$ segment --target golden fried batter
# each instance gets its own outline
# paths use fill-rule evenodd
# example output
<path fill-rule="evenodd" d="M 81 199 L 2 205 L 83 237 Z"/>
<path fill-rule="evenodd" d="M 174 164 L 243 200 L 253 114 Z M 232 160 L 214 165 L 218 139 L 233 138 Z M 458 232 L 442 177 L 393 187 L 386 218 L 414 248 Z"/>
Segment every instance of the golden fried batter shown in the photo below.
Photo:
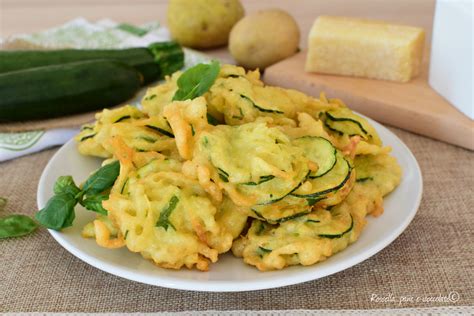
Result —
<path fill-rule="evenodd" d="M 383 214 L 383 197 L 395 189 L 401 179 L 401 169 L 395 158 L 389 155 L 391 147 L 384 147 L 374 127 L 365 119 L 354 113 L 339 99 L 328 99 L 322 92 L 319 98 L 314 98 L 297 91 L 263 85 L 258 71 L 247 72 L 241 67 L 222 65 L 217 79 L 206 93 L 191 100 L 173 101 L 181 71 L 166 78 L 166 82 L 148 90 L 142 102 L 143 109 L 127 106 L 97 114 L 95 124 L 85 125 L 76 139 L 81 154 L 120 160 L 120 173 L 103 207 L 109 212 L 107 216 L 100 216 L 84 228 L 82 236 L 96 239 L 98 245 L 109 248 L 125 247 L 162 267 L 176 269 L 187 267 L 205 271 L 218 260 L 218 256 L 231 250 L 233 254 L 262 271 L 280 269 L 293 265 L 311 265 L 324 260 L 355 242 L 364 229 L 367 214 L 377 216 Z"/>

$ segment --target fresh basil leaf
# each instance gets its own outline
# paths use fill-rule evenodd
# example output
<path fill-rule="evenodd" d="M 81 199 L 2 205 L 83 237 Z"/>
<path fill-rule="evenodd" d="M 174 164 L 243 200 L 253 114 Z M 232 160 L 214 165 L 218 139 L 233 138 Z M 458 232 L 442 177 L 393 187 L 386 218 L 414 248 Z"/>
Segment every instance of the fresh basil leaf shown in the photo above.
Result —
<path fill-rule="evenodd" d="M 20 215 L 16 214 L 17 215 L 11 215 L 0 219 L 0 239 L 12 237 L 18 237 L 26 235 L 31 233 L 36 230 L 38 226 L 36 222 L 29 217 L 24 215 Z"/>
<path fill-rule="evenodd" d="M 173 224 L 169 221 L 169 217 L 174 209 L 175 209 L 179 201 L 179 199 L 177 196 L 173 196 L 168 203 L 168 205 L 161 211 L 159 219 L 155 226 L 158 227 L 163 227 L 166 231 L 170 225 L 175 231 L 176 229 Z"/>
<path fill-rule="evenodd" d="M 74 212 L 74 208 L 77 203 L 77 201 L 73 195 L 69 193 L 63 193 L 55 195 L 49 199 L 45 207 L 37 213 L 35 215 L 36 220 L 45 227 L 56 230 L 60 230 L 63 228 L 71 226 L 75 216 Z"/>
<path fill-rule="evenodd" d="M 72 226 L 73 222 L 75 218 L 75 213 L 74 209 L 77 203 L 77 200 L 76 203 L 72 208 L 72 211 L 70 211 L 68 216 L 66 218 L 63 224 L 63 227 L 61 228 L 64 228 Z"/>
<path fill-rule="evenodd" d="M 115 161 L 111 163 L 104 166 L 99 169 L 87 179 L 83 186 L 83 192 L 87 195 L 92 195 L 100 193 L 112 187 L 115 181 L 119 174 L 120 170 L 120 161 Z"/>
<path fill-rule="evenodd" d="M 72 176 L 60 176 L 56 181 L 54 187 L 54 193 L 56 194 L 69 193 L 75 196 L 81 191 L 76 185 L 73 180 Z"/>
<path fill-rule="evenodd" d="M 103 208 L 102 203 L 102 201 L 107 200 L 108 200 L 109 196 L 108 195 L 100 194 L 101 195 L 96 195 L 88 196 L 82 201 L 79 203 L 87 209 L 104 215 L 107 215 L 107 210 Z"/>
<path fill-rule="evenodd" d="M 107 211 L 102 206 L 102 201 L 108 199 L 108 195 L 98 194 L 108 189 L 113 185 L 120 172 L 120 165 L 119 161 L 115 161 L 100 168 L 87 179 L 83 186 L 83 190 L 77 187 L 71 176 L 62 176 L 58 178 L 54 186 L 54 191 L 55 195 L 49 199 L 45 207 L 34 215 L 39 223 L 48 228 L 56 230 L 71 226 L 75 218 L 75 213 L 74 209 L 78 202 L 89 210 L 97 212 L 101 214 L 107 215 Z M 84 194 L 87 197 L 83 200 Z"/>
<path fill-rule="evenodd" d="M 212 61 L 211 64 L 198 64 L 192 67 L 187 70 L 179 77 L 177 81 L 178 89 L 174 95 L 172 100 L 184 100 L 193 99 L 202 95 L 209 90 L 212 85 L 215 81 L 219 73 L 220 69 L 220 64 L 216 61 Z"/>
<path fill-rule="evenodd" d="M 0 197 L 0 211 L 4 211 L 3 210 L 5 207 L 7 203 L 7 199 L 2 197 Z"/>

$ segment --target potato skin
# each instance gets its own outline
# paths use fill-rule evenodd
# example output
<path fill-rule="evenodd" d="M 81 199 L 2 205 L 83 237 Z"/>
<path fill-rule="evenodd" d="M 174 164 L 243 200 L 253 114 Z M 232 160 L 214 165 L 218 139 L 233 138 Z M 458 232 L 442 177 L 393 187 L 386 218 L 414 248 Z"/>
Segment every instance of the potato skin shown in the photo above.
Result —
<path fill-rule="evenodd" d="M 255 14 L 247 16 L 240 20 L 234 27 L 231 32 L 229 42 L 229 50 L 236 61 L 245 68 L 252 69 L 258 68 L 263 69 L 270 65 L 288 57 L 297 52 L 300 36 L 299 28 L 295 20 L 289 14 L 282 10 L 278 9 L 271 9 L 269 10 L 260 11 Z"/>
<path fill-rule="evenodd" d="M 230 32 L 232 28 L 244 15 L 244 10 L 240 0 L 170 0 L 168 8 L 167 17 L 168 26 L 173 39 L 184 46 L 196 48 L 208 48 L 220 46 L 227 44 Z"/>

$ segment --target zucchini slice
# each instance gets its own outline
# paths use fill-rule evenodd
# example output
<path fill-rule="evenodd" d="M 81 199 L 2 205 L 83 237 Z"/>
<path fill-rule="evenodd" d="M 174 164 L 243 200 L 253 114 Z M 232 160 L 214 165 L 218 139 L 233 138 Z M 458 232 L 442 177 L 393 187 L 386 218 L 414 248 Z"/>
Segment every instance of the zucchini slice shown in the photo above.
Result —
<path fill-rule="evenodd" d="M 342 237 L 353 229 L 354 225 L 354 221 L 352 216 L 349 211 L 347 205 L 340 207 L 336 207 L 330 211 L 332 217 L 330 221 L 322 225 L 317 223 L 307 222 L 307 225 L 311 225 L 314 233 L 318 236 L 324 238 L 328 238 L 333 239 Z"/>
<path fill-rule="evenodd" d="M 268 222 L 270 224 L 277 224 L 281 223 L 298 218 L 309 214 L 310 213 L 310 209 L 305 210 L 288 216 L 275 218 L 267 217 L 265 217 L 259 213 L 259 212 L 254 209 L 251 210 L 256 214 L 258 219 Z"/>
<path fill-rule="evenodd" d="M 350 178 L 352 170 L 350 163 L 338 152 L 336 164 L 329 173 L 323 176 L 315 179 L 311 179 L 310 182 L 312 186 L 311 192 L 305 192 L 299 189 L 293 192 L 292 195 L 297 197 L 309 199 L 313 199 L 320 198 L 328 194 L 336 191 L 342 188 Z"/>
<path fill-rule="evenodd" d="M 267 181 L 259 181 L 259 183 L 254 185 L 248 185 L 248 183 L 238 184 L 236 186 L 238 191 L 245 195 L 251 196 L 255 196 L 257 199 L 256 205 L 265 205 L 277 202 L 281 200 L 299 187 L 307 178 L 310 171 L 305 160 L 301 159 L 294 162 L 294 166 L 295 174 L 292 179 L 286 179 L 278 177 L 274 177 Z"/>
<path fill-rule="evenodd" d="M 146 127 L 151 129 L 161 134 L 169 137 L 174 138 L 174 135 L 170 132 L 163 129 L 157 126 L 151 125 L 145 125 Z"/>
<path fill-rule="evenodd" d="M 152 130 L 161 134 L 169 137 L 174 138 L 174 135 L 172 130 L 168 122 L 165 117 L 161 116 L 155 116 L 147 120 L 145 127 L 146 127 Z"/>
<path fill-rule="evenodd" d="M 353 118 L 349 117 L 344 112 L 344 116 L 338 116 L 339 113 L 328 111 L 326 115 L 325 125 L 332 131 L 337 132 L 344 134 L 348 134 L 350 136 L 358 135 L 366 139 L 369 137 L 367 130 L 363 126 L 360 122 Z"/>
<path fill-rule="evenodd" d="M 215 173 L 218 173 L 221 181 L 242 186 L 242 190 L 256 191 L 268 183 L 277 184 L 283 180 L 275 178 L 279 175 L 287 180 L 288 188 L 284 191 L 294 189 L 304 175 L 294 179 L 303 168 L 308 171 L 307 160 L 303 155 L 303 150 L 292 145 L 290 140 L 283 132 L 276 128 L 269 127 L 264 123 L 250 123 L 236 126 L 220 125 L 212 128 L 201 134 L 197 143 L 198 147 L 198 153 L 202 158 L 209 161 L 215 169 L 214 178 L 218 181 Z M 254 155 L 248 155 L 253 151 Z"/>
<path fill-rule="evenodd" d="M 390 192 L 399 184 L 401 176 L 401 169 L 396 159 L 388 154 L 380 154 L 378 155 L 364 155 L 356 156 L 354 163 L 357 174 L 357 182 L 360 185 L 369 186 L 375 189 L 383 196 L 384 196 Z"/>
<path fill-rule="evenodd" d="M 240 96 L 244 99 L 251 103 L 253 106 L 254 107 L 261 112 L 270 113 L 281 114 L 285 113 L 282 111 L 277 109 L 267 108 L 261 105 L 257 105 L 252 99 L 245 95 L 241 94 Z"/>
<path fill-rule="evenodd" d="M 88 139 L 89 139 L 93 138 L 96 134 L 97 133 L 93 133 L 88 135 L 81 137 L 83 138 L 80 138 L 79 142 L 82 142 Z"/>
<path fill-rule="evenodd" d="M 312 136 L 304 136 L 293 141 L 293 144 L 303 149 L 305 154 L 307 158 L 314 162 L 318 165 L 318 170 L 314 172 L 311 172 L 309 178 L 314 179 L 322 176 L 328 173 L 335 166 L 337 159 L 337 152 L 336 148 L 332 145 L 330 141 L 322 137 Z"/>
<path fill-rule="evenodd" d="M 262 183 L 270 180 L 274 178 L 276 176 L 270 175 L 266 175 L 268 176 L 261 176 L 257 182 L 250 181 L 250 182 L 243 183 L 243 185 L 258 185 Z"/>
<path fill-rule="evenodd" d="M 354 113 L 348 108 L 339 108 L 332 110 L 327 111 L 323 114 L 324 120 L 323 118 L 324 124 L 327 129 L 340 135 L 346 135 L 353 136 L 358 135 L 370 143 L 381 145 L 382 143 L 374 127 L 369 124 L 367 120 L 360 116 Z"/>
<path fill-rule="evenodd" d="M 311 212 L 311 206 L 307 200 L 295 197 L 289 195 L 283 199 L 274 203 L 265 205 L 256 205 L 251 208 L 251 210 L 253 213 L 251 216 L 261 220 L 263 220 L 271 224 L 275 224 L 280 223 L 306 215 Z"/>
<path fill-rule="evenodd" d="M 117 119 L 114 123 L 118 123 L 128 119 L 131 119 L 131 116 L 129 115 L 125 115 Z"/>

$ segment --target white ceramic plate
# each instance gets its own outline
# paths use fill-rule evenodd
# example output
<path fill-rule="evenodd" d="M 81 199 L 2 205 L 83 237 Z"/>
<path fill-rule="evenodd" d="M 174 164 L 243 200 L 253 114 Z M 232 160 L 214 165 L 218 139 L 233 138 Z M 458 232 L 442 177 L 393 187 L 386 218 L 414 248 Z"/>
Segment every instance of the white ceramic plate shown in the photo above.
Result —
<path fill-rule="evenodd" d="M 369 258 L 387 246 L 399 236 L 407 227 L 416 213 L 422 196 L 422 177 L 417 161 L 401 140 L 383 126 L 369 119 L 375 127 L 384 143 L 393 147 L 393 154 L 403 168 L 403 177 L 400 185 L 384 200 L 385 212 L 378 218 L 368 217 L 368 224 L 357 241 L 346 249 L 323 262 L 308 267 L 296 266 L 277 271 L 260 272 L 255 268 L 247 265 L 240 259 L 233 257 L 230 253 L 220 256 L 219 261 L 211 265 L 209 273 L 185 269 L 177 271 L 160 268 L 135 253 L 130 252 L 126 249 L 110 250 L 97 246 L 95 241 L 82 238 L 80 234 L 82 227 L 94 218 L 94 213 L 87 211 L 80 207 L 76 208 L 76 218 L 73 226 L 59 232 L 50 230 L 51 235 L 67 250 L 78 258 L 99 269 L 124 278 L 152 285 L 186 290 L 223 292 L 255 290 L 279 287 L 305 282 L 333 274 L 353 266 Z M 37 201 L 40 210 L 51 196 L 54 182 L 60 175 L 72 175 L 78 184 L 84 181 L 92 171 L 100 166 L 101 160 L 80 155 L 76 150 L 75 143 L 72 139 L 54 155 L 44 170 L 39 183 Z"/>

